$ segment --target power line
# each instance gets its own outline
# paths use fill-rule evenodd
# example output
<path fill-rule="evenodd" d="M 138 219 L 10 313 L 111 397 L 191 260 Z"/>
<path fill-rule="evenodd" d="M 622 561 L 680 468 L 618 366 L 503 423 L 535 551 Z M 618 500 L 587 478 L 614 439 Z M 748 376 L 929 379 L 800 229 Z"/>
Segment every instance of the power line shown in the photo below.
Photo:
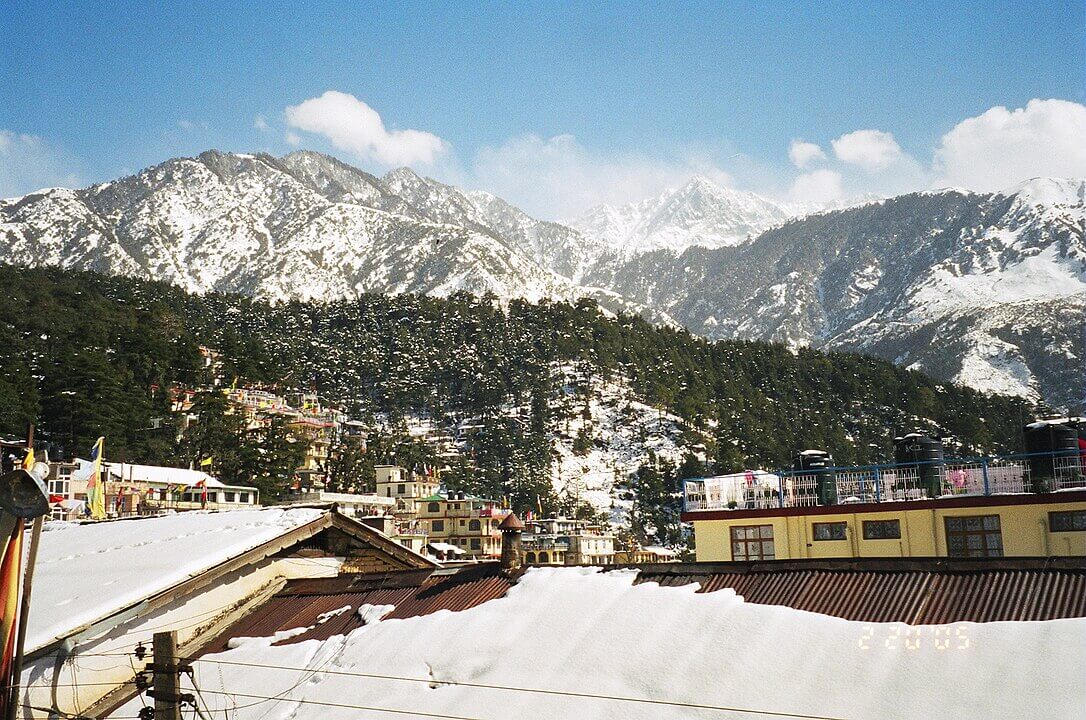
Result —
<path fill-rule="evenodd" d="M 678 707 L 725 712 L 744 713 L 783 718 L 801 718 L 805 720 L 846 720 L 838 717 L 764 710 L 679 701 L 612 695 L 605 695 L 583 692 L 521 687 L 469 682 L 366 673 L 344 671 L 301 668 L 234 661 L 197 658 L 194 662 L 200 662 L 301 672 L 373 679 L 432 684 L 449 685 L 473 688 L 551 695 L 588 699 L 594 699 Z"/>
<path fill-rule="evenodd" d="M 365 706 L 325 701 L 289 698 L 290 702 L 336 708 L 360 710 L 393 714 L 410 715 L 419 717 L 438 718 L 444 720 L 485 720 L 482 718 L 429 712 L 413 710 L 386 708 L 374 706 Z M 255 694 L 208 690 L 208 693 L 255 699 L 261 701 L 250 705 L 238 706 L 238 709 L 249 707 L 268 701 L 280 701 L 288 698 L 269 697 Z"/>

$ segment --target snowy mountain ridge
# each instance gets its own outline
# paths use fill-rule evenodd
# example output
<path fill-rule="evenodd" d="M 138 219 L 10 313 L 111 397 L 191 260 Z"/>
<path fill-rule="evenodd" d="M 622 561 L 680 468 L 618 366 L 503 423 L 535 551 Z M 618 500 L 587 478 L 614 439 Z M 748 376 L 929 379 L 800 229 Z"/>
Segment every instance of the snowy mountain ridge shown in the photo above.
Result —
<path fill-rule="evenodd" d="M 1086 182 L 1080 179 L 1036 178 L 999 193 L 973 193 L 950 189 L 917 193 L 814 213 L 695 178 L 682 187 L 629 206 L 595 208 L 570 226 L 538 220 L 490 193 L 462 190 L 399 168 L 380 178 L 326 155 L 302 150 L 282 157 L 209 151 L 195 158 L 172 159 L 128 177 L 80 190 L 48 189 L 0 202 L 0 248 L 8 260 L 31 266 L 54 266 L 165 280 L 195 292 L 237 292 L 268 300 L 357 298 L 361 293 L 492 294 L 501 301 L 594 298 L 607 310 L 639 313 L 656 322 L 679 323 L 704 336 L 778 341 L 789 345 L 862 351 L 986 390 L 1048 398 L 1060 405 L 1074 404 L 1084 356 L 1080 334 L 1065 317 L 1082 317 L 1086 295 Z"/>
<path fill-rule="evenodd" d="M 588 237 L 599 238 L 623 259 L 657 250 L 681 252 L 692 246 L 712 248 L 732 246 L 748 242 L 763 231 L 801 213 L 801 209 L 781 204 L 750 192 L 739 191 L 721 186 L 702 176 L 696 176 L 681 188 L 667 190 L 658 196 L 618 207 L 603 205 L 594 208 L 569 223 Z"/>

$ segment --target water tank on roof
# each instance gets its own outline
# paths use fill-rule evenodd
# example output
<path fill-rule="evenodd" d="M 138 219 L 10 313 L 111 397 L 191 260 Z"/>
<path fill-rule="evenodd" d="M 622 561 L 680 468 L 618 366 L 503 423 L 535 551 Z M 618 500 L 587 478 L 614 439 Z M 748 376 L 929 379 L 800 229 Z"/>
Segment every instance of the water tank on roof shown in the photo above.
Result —
<path fill-rule="evenodd" d="M 1033 492 L 1050 492 L 1056 488 L 1055 479 L 1066 474 L 1074 476 L 1065 479 L 1072 480 L 1081 477 L 1081 465 L 1076 461 L 1080 453 L 1080 433 L 1086 430 L 1086 423 L 1080 418 L 1060 418 L 1049 420 L 1044 420 L 1026 425 L 1023 431 L 1026 451 L 1030 456 L 1029 461 L 1030 479 Z"/>
<path fill-rule="evenodd" d="M 797 454 L 793 460 L 792 469 L 798 473 L 807 476 L 814 476 L 815 480 L 814 490 L 818 505 L 833 505 L 837 503 L 836 479 L 833 467 L 833 458 L 828 452 L 819 450 L 804 450 Z M 810 494 L 810 487 L 804 487 L 802 492 L 798 493 L 801 497 Z M 800 504 L 812 504 L 808 501 L 800 500 Z"/>
<path fill-rule="evenodd" d="M 915 469 L 919 478 L 921 487 L 925 490 L 926 495 L 931 498 L 938 497 L 942 492 L 942 482 L 944 461 L 942 439 L 917 431 L 894 439 L 894 451 L 895 463 L 906 469 Z"/>

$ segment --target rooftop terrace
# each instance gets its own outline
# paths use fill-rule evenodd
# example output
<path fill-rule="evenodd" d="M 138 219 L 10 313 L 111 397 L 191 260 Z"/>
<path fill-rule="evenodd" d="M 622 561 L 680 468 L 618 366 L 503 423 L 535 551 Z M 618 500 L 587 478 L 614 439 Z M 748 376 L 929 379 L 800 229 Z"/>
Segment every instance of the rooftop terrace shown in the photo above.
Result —
<path fill-rule="evenodd" d="M 1062 453 L 1037 453 L 967 458 L 949 458 L 939 461 L 831 467 L 808 470 L 761 471 L 686 480 L 684 484 L 684 513 L 706 510 L 790 508 L 889 502 L 904 502 L 966 496 L 1045 493 L 1086 489 L 1086 456 Z"/>

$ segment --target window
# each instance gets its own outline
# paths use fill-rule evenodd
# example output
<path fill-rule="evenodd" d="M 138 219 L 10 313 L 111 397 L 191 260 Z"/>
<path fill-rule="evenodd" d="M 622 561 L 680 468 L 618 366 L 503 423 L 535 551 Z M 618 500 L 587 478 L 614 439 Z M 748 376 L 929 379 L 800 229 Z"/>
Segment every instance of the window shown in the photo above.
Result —
<path fill-rule="evenodd" d="M 431 527 L 432 531 L 437 532 L 444 532 L 444 520 L 433 520 L 431 523 Z"/>
<path fill-rule="evenodd" d="M 400 495 L 404 495 L 406 491 L 405 486 L 404 484 L 398 484 L 397 487 L 397 494 Z"/>
<path fill-rule="evenodd" d="M 526 555 L 525 561 L 530 564 L 534 564 L 536 560 L 534 552 L 528 551 Z"/>
<path fill-rule="evenodd" d="M 774 559 L 775 556 L 772 525 L 759 525 L 755 526 L 737 526 L 731 528 L 732 559 L 736 561 L 749 560 L 765 560 Z"/>
<path fill-rule="evenodd" d="M 235 492 L 231 491 L 224 491 L 224 502 L 228 502 L 232 503 L 235 502 Z"/>
<path fill-rule="evenodd" d="M 249 492 L 241 492 L 239 495 L 239 502 L 244 503 L 250 503 L 249 496 Z"/>
<path fill-rule="evenodd" d="M 207 494 L 207 498 L 208 502 L 217 502 L 218 493 L 214 492 L 210 492 L 208 493 Z"/>
<path fill-rule="evenodd" d="M 461 519 L 460 521 L 459 519 L 459 525 L 460 527 L 464 527 L 465 523 L 465 520 Z"/>
<path fill-rule="evenodd" d="M 500 522 L 496 519 L 491 521 L 491 527 L 495 528 L 499 528 Z"/>
<path fill-rule="evenodd" d="M 1049 512 L 1049 528 L 1051 532 L 1059 532 L 1086 531 L 1086 511 L 1061 511 L 1061 512 Z"/>
<path fill-rule="evenodd" d="M 427 506 L 427 512 L 434 513 L 439 512 L 440 508 L 439 503 L 435 502 L 430 502 Z"/>
<path fill-rule="evenodd" d="M 538 560 L 539 563 L 544 564 L 548 563 L 549 561 L 548 553 L 544 551 L 539 553 Z"/>
<path fill-rule="evenodd" d="M 471 549 L 475 550 L 479 550 L 481 546 L 479 539 L 471 539 L 470 544 Z"/>
<path fill-rule="evenodd" d="M 985 516 L 971 516 L 945 517 L 948 555 L 952 557 L 1002 557 L 1003 553 L 999 515 L 989 515 Z"/>
<path fill-rule="evenodd" d="M 468 526 L 469 531 L 480 531 L 481 527 L 480 521 L 474 519 L 469 521 Z"/>
<path fill-rule="evenodd" d="M 846 540 L 846 522 L 832 522 L 828 523 L 813 523 L 813 537 L 814 541 Z"/>
<path fill-rule="evenodd" d="M 895 539 L 900 539 L 900 521 L 896 519 L 892 520 L 879 520 L 863 521 L 863 539 L 868 540 Z"/>

